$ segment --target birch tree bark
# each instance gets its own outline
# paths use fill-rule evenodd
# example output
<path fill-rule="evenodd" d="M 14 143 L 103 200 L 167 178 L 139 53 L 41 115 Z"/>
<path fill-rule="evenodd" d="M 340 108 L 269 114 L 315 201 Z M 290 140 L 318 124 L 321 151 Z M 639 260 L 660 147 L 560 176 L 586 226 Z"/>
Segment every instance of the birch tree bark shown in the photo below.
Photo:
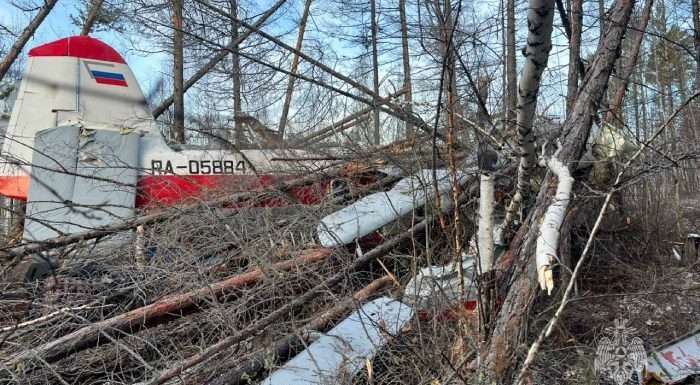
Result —
<path fill-rule="evenodd" d="M 56 4 L 58 0 L 46 0 L 43 6 L 41 7 L 36 15 L 29 24 L 22 32 L 10 49 L 5 57 L 0 62 L 0 81 L 2 80 L 16 59 L 19 55 L 30 38 L 33 36 L 37 29 L 49 14 Z"/>
<path fill-rule="evenodd" d="M 93 0 L 90 7 L 89 11 L 82 28 L 80 35 L 83 36 L 87 36 L 92 30 L 96 21 L 97 21 L 104 0 Z"/>
<path fill-rule="evenodd" d="M 503 243 L 504 233 L 510 225 L 515 214 L 520 208 L 530 188 L 530 174 L 536 164 L 535 153 L 535 139 L 532 127 L 535 115 L 539 90 L 542 74 L 547 65 L 549 53 L 552 46 L 551 39 L 555 0 L 530 0 L 527 13 L 528 21 L 528 32 L 527 45 L 523 54 L 526 60 L 518 87 L 517 112 L 516 126 L 517 130 L 518 149 L 520 158 L 516 191 L 506 211 L 505 218 L 498 231 L 497 242 Z"/>
<path fill-rule="evenodd" d="M 173 140 L 177 143 L 185 143 L 184 126 L 184 45 L 183 20 L 183 0 L 172 0 L 172 6 L 173 44 L 173 69 L 174 91 L 174 115 L 172 129 Z"/>
<path fill-rule="evenodd" d="M 547 188 L 541 188 L 534 207 L 514 238 L 507 254 L 514 257 L 513 280 L 496 320 L 488 347 L 482 356 L 482 374 L 494 378 L 496 383 L 502 383 L 514 368 L 514 354 L 519 345 L 519 336 L 538 287 L 536 266 L 533 262 L 535 240 L 540 230 L 539 225 L 551 199 Z M 562 132 L 566 133 L 563 139 L 561 151 L 558 158 L 571 169 L 575 168 L 584 151 L 595 114 L 599 108 L 605 94 L 611 73 L 616 61 L 620 54 L 621 44 L 634 4 L 634 0 L 617 0 L 610 12 L 610 21 L 604 37 L 600 42 L 593 61 L 582 82 L 583 86 L 566 121 Z M 543 181 L 542 186 L 549 186 L 554 178 L 550 175 Z"/>
<path fill-rule="evenodd" d="M 295 52 L 293 55 L 292 63 L 287 85 L 286 94 L 278 128 L 279 138 L 284 141 L 284 135 L 287 124 L 288 115 L 291 103 L 296 78 L 295 76 L 298 70 L 299 60 L 299 55 Z M 308 17 L 312 0 L 306 0 L 305 3 L 302 17 L 299 23 L 297 40 L 295 48 L 297 51 L 301 51 Z"/>

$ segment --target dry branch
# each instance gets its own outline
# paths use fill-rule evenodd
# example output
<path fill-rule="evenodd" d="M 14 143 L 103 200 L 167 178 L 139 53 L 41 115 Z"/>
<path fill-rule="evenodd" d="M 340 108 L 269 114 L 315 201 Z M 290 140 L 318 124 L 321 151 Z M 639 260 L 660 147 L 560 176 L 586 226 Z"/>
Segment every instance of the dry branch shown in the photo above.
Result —
<path fill-rule="evenodd" d="M 215 344 L 159 373 L 145 384 L 152 385 L 161 384 L 183 373 L 194 366 L 212 358 L 230 347 L 252 336 L 271 325 L 294 309 L 309 302 L 325 291 L 339 283 L 345 276 L 377 258 L 385 255 L 398 245 L 409 240 L 416 234 L 424 231 L 427 225 L 427 221 L 423 220 L 408 230 L 378 246 L 355 260 L 340 271 L 287 304 L 281 307 L 239 332 L 220 341 Z"/>
<path fill-rule="evenodd" d="M 247 39 L 252 34 L 253 30 L 249 30 L 243 33 L 224 47 L 202 67 L 189 79 L 184 84 L 182 92 L 185 92 L 209 72 L 231 52 L 235 52 L 237 46 Z M 257 28 L 261 27 L 287 0 L 278 0 L 274 5 L 258 18 L 254 25 Z M 174 93 L 158 105 L 153 111 L 153 115 L 156 119 L 164 112 L 165 112 L 174 101 Z"/>
<path fill-rule="evenodd" d="M 612 197 L 619 187 L 624 174 L 631 165 L 652 142 L 664 131 L 669 127 L 671 123 L 679 113 L 689 105 L 691 101 L 700 96 L 700 91 L 696 93 L 683 102 L 681 105 L 664 123 L 636 152 L 623 166 L 618 173 L 612 186 L 606 195 L 602 206 L 580 257 L 573 271 L 561 301 L 555 313 L 548 322 L 545 328 L 542 329 L 536 341 L 531 345 L 526 358 L 515 382 L 516 385 L 520 385 L 523 381 L 531 364 L 534 360 L 545 338 L 550 336 L 561 316 L 566 306 L 569 302 L 569 298 L 581 268 L 586 260 L 594 239 L 599 229 Z M 650 0 L 647 0 L 645 8 L 650 4 Z"/>
<path fill-rule="evenodd" d="M 228 195 L 200 203 L 185 206 L 174 209 L 138 217 L 85 232 L 67 235 L 39 242 L 28 243 L 0 251 L 10 257 L 19 257 L 69 245 L 75 243 L 98 238 L 137 227 L 141 225 L 148 225 L 191 212 L 203 206 L 214 207 L 236 203 L 251 199 L 261 194 L 261 191 L 246 191 Z M 313 183 L 325 178 L 335 176 L 340 170 L 334 169 L 322 174 L 314 174 L 288 181 L 281 182 L 269 187 L 264 191 L 287 191 L 293 188 Z"/>
<path fill-rule="evenodd" d="M 312 249 L 304 252 L 299 256 L 293 259 L 277 263 L 269 267 L 257 268 L 247 272 L 187 293 L 168 296 L 151 304 L 84 327 L 69 334 L 41 346 L 23 351 L 3 363 L 9 367 L 16 367 L 27 363 L 38 357 L 50 362 L 95 344 L 99 336 L 104 333 L 115 335 L 119 332 L 134 332 L 156 318 L 180 312 L 191 307 L 208 297 L 218 297 L 232 290 L 259 282 L 265 278 L 267 271 L 290 270 L 298 266 L 305 265 L 323 260 L 332 254 L 329 249 Z"/>
<path fill-rule="evenodd" d="M 88 14 L 83 25 L 80 35 L 83 36 L 87 36 L 91 31 L 100 14 L 101 8 L 104 0 L 95 0 L 91 2 Z"/>
<path fill-rule="evenodd" d="M 331 322 L 339 318 L 352 309 L 359 303 L 363 302 L 394 282 L 393 278 L 389 276 L 384 276 L 375 280 L 357 292 L 351 297 L 344 300 L 335 306 L 327 310 L 316 317 L 297 332 L 275 341 L 270 349 L 264 349 L 257 353 L 251 358 L 237 365 L 233 368 L 224 373 L 217 374 L 216 377 L 207 383 L 211 385 L 228 384 L 228 385 L 239 384 L 244 376 L 256 373 L 263 369 L 266 359 L 269 355 L 270 350 L 277 357 L 285 356 L 295 348 L 301 346 L 303 342 L 307 342 L 310 336 L 315 331 L 325 330 Z"/>
<path fill-rule="evenodd" d="M 619 115 L 629 82 L 636 66 L 647 26 L 649 21 L 653 4 L 653 0 L 646 0 L 644 6 L 640 20 L 634 31 L 634 37 L 630 54 L 630 60 L 624 68 L 621 75 L 622 82 L 615 94 L 610 104 L 610 109 L 606 115 L 605 122 L 611 122 L 615 119 L 619 119 Z"/>
<path fill-rule="evenodd" d="M 161 372 L 145 383 L 149 385 L 161 384 L 182 374 L 187 370 L 199 364 L 212 358 L 228 348 L 253 336 L 260 331 L 268 327 L 293 310 L 309 302 L 325 291 L 339 283 L 348 274 L 366 265 L 377 258 L 385 255 L 398 246 L 408 241 L 418 234 L 425 231 L 432 216 L 415 224 L 409 229 L 402 232 L 359 257 L 354 260 L 337 273 L 312 288 L 292 301 L 281 307 L 242 330 L 210 346 L 202 351 L 175 364 L 168 369 Z M 461 196 L 460 202 L 464 201 L 471 192 Z M 466 183 L 474 182 L 474 177 Z"/>
<path fill-rule="evenodd" d="M 17 39 L 5 57 L 0 63 L 0 81 L 2 80 L 26 44 L 33 35 L 37 29 L 55 6 L 58 0 L 46 0 L 43 6 L 39 10 L 37 14 Z"/>

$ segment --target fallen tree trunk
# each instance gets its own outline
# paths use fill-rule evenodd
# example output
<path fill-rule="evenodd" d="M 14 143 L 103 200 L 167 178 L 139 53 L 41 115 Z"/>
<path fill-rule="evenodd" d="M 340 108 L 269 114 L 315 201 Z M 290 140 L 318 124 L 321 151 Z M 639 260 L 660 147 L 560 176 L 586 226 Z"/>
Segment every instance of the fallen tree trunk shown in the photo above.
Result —
<path fill-rule="evenodd" d="M 357 258 L 340 271 L 309 290 L 286 305 L 281 307 L 244 329 L 224 339 L 194 355 L 174 364 L 169 368 L 157 374 L 142 384 L 154 385 L 163 383 L 173 378 L 181 375 L 187 370 L 203 362 L 212 358 L 228 348 L 253 336 L 260 331 L 268 327 L 291 311 L 309 302 L 319 295 L 336 285 L 350 273 L 378 258 L 385 255 L 401 244 L 408 241 L 418 234 L 426 230 L 428 223 L 432 221 L 432 217 L 428 219 L 424 219 L 407 230 L 388 240 Z M 476 191 L 470 191 L 461 197 L 460 204 L 464 201 Z M 471 178 L 471 183 L 475 182 L 475 178 Z"/>
<path fill-rule="evenodd" d="M 194 366 L 212 358 L 228 348 L 253 336 L 260 331 L 268 327 L 291 311 L 309 302 L 337 284 L 349 274 L 377 258 L 385 255 L 402 243 L 408 241 L 416 234 L 426 230 L 427 220 L 422 220 L 409 229 L 371 250 L 355 260 L 337 273 L 322 282 L 287 304 L 281 307 L 244 329 L 230 336 L 225 338 L 196 354 L 176 363 L 169 368 L 157 374 L 152 378 L 144 383 L 149 385 L 162 384 L 171 379 L 181 375 Z"/>
<path fill-rule="evenodd" d="M 538 286 L 537 281 L 537 270 L 533 260 L 535 241 L 539 232 L 539 224 L 551 200 L 547 186 L 553 182 L 553 176 L 549 173 L 542 185 L 534 207 L 511 244 L 506 256 L 511 256 L 516 264 L 513 273 L 514 278 L 495 323 L 490 341 L 482 357 L 481 375 L 490 378 L 496 383 L 504 383 L 507 377 L 514 368 L 516 360 L 515 354 L 519 346 L 519 336 Z M 635 0 L 618 0 L 610 11 L 610 22 L 606 23 L 607 29 L 599 44 L 594 60 L 585 78 L 580 92 L 565 123 L 563 131 L 565 135 L 559 159 L 571 169 L 575 168 L 585 148 L 593 119 L 599 107 L 606 90 L 611 72 L 620 53 L 622 41 Z"/>
<path fill-rule="evenodd" d="M 359 111 L 348 115 L 339 121 L 295 141 L 291 146 L 302 146 L 311 143 L 317 142 L 337 132 L 340 132 L 354 126 L 363 120 L 367 120 L 366 115 L 370 113 L 374 108 L 373 106 L 364 108 Z M 385 99 L 378 101 L 378 105 L 382 105 L 403 94 L 406 90 L 401 90 L 388 96 Z"/>
<path fill-rule="evenodd" d="M 351 297 L 346 299 L 319 315 L 298 331 L 274 342 L 271 348 L 262 350 L 243 362 L 225 372 L 212 375 L 208 381 L 202 381 L 201 377 L 187 381 L 193 384 L 224 385 L 235 385 L 240 384 L 245 376 L 254 375 L 262 370 L 271 353 L 276 358 L 287 356 L 292 351 L 302 347 L 304 343 L 308 343 L 312 332 L 326 329 L 331 322 L 338 319 L 354 308 L 357 304 L 365 301 L 395 281 L 393 277 L 383 276 L 358 291 Z"/>
<path fill-rule="evenodd" d="M 21 352 L 2 363 L 10 368 L 26 366 L 27 363 L 37 359 L 50 362 L 95 345 L 102 334 L 117 337 L 120 332 L 131 333 L 144 327 L 149 321 L 185 310 L 203 302 L 203 299 L 220 296 L 234 289 L 257 283 L 263 280 L 268 272 L 290 270 L 296 267 L 324 260 L 332 254 L 331 249 L 320 249 L 305 250 L 301 255 L 293 259 L 277 263 L 267 267 L 258 268 L 241 274 L 235 275 L 225 280 L 182 294 L 170 295 L 151 304 L 108 319 L 91 324 L 43 345 Z"/>

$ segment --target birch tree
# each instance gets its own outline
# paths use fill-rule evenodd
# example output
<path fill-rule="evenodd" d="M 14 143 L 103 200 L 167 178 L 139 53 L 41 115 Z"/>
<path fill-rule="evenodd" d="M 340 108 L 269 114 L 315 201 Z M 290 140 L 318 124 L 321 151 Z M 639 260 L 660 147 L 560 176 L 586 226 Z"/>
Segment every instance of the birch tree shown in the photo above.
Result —
<path fill-rule="evenodd" d="M 514 256 L 514 280 L 509 287 L 508 292 L 496 319 L 486 353 L 482 357 L 482 374 L 493 378 L 496 383 L 503 383 L 505 379 L 514 369 L 511 364 L 518 345 L 517 341 L 538 287 L 537 278 L 537 266 L 532 262 L 535 244 L 545 212 L 549 206 L 550 198 L 549 188 L 542 188 L 538 194 L 535 206 L 530 212 L 526 220 L 520 227 L 510 246 Z M 613 68 L 620 54 L 621 46 L 634 4 L 634 0 L 618 0 L 610 11 L 610 21 L 607 25 L 607 29 L 598 45 L 598 49 L 582 83 L 583 85 L 563 128 L 564 136 L 557 158 L 571 170 L 575 169 L 584 151 L 590 132 L 594 117 L 600 107 L 608 85 Z M 551 175 L 543 181 L 543 186 L 549 186 L 552 181 Z"/>
<path fill-rule="evenodd" d="M 503 243 L 504 233 L 510 225 L 516 212 L 521 208 L 523 201 L 530 189 L 530 178 L 532 170 L 536 165 L 535 152 L 535 139 L 532 127 L 535 115 L 542 74 L 547 65 L 550 50 L 552 46 L 551 37 L 553 26 L 554 0 L 530 0 L 527 13 L 528 23 L 528 30 L 527 45 L 523 53 L 525 61 L 518 88 L 516 127 L 517 127 L 517 140 L 519 156 L 519 162 L 516 191 L 507 209 L 505 218 L 498 231 L 497 242 Z"/>
<path fill-rule="evenodd" d="M 517 108 L 517 75 L 516 44 L 515 4 L 515 0 L 506 0 L 506 55 L 505 60 L 506 84 L 506 101 L 505 105 L 507 129 L 509 131 L 514 129 L 515 120 Z"/>

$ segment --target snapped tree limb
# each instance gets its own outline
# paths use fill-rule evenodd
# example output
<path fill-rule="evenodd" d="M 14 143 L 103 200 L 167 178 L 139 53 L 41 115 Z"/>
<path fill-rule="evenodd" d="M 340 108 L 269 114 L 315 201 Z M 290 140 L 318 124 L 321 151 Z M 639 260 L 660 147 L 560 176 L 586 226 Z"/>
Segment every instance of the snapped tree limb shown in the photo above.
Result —
<path fill-rule="evenodd" d="M 482 374 L 492 378 L 501 383 L 513 368 L 514 353 L 518 346 L 519 336 L 529 311 L 530 305 L 535 296 L 537 284 L 537 270 L 532 257 L 534 250 L 533 244 L 539 230 L 538 224 L 543 216 L 548 202 L 546 189 L 541 189 L 534 207 L 521 227 L 511 245 L 508 253 L 517 265 L 514 270 L 515 277 L 498 314 L 488 346 L 482 357 Z M 592 63 L 583 80 L 581 89 L 564 126 L 564 137 L 559 159 L 571 169 L 575 167 L 585 148 L 594 116 L 598 109 L 608 84 L 609 78 L 615 63 L 620 54 L 621 44 L 634 4 L 634 0 L 618 0 L 610 10 L 610 22 L 606 23 L 607 29 L 600 43 Z M 545 179 L 544 185 L 550 184 L 551 176 Z"/>
<path fill-rule="evenodd" d="M 560 234 L 560 229 L 566 215 L 566 211 L 571 198 L 573 184 L 574 180 L 566 165 L 557 158 L 560 148 L 548 159 L 545 158 L 544 153 L 546 146 L 543 146 L 543 154 L 540 162 L 543 167 L 548 167 L 553 174 L 556 175 L 559 181 L 557 185 L 556 193 L 551 204 L 546 211 L 541 225 L 539 235 L 536 242 L 536 259 L 538 278 L 540 288 L 550 294 L 554 286 L 554 282 L 552 264 L 558 259 L 556 255 Z"/>

